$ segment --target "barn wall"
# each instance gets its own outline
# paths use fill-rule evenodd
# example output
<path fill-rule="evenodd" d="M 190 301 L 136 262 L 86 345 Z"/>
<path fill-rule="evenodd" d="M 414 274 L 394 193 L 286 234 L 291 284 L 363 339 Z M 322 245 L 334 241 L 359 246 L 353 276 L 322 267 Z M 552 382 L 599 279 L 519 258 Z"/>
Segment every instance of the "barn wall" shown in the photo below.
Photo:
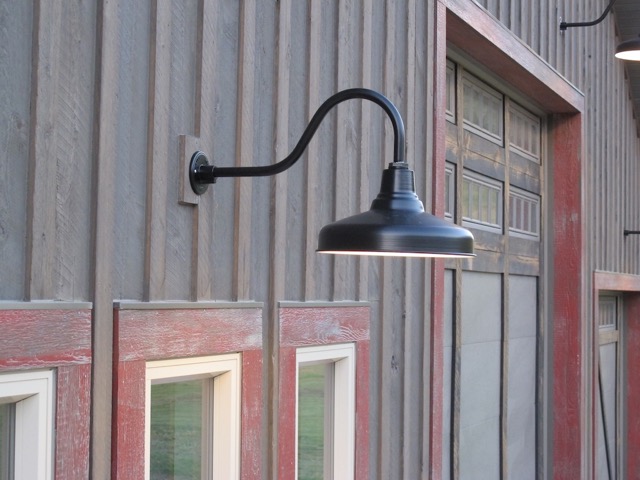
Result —
<path fill-rule="evenodd" d="M 363 85 L 384 92 L 399 108 L 407 126 L 408 158 L 415 169 L 418 193 L 429 204 L 432 139 L 432 68 L 434 5 L 413 0 L 364 2 L 331 0 L 247 2 L 202 0 L 144 1 L 129 2 L 88 0 L 19 2 L 0 0 L 0 152 L 0 263 L 3 268 L 0 299 L 18 301 L 58 300 L 94 303 L 93 478 L 104 476 L 109 467 L 112 329 L 113 300 L 258 300 L 264 302 L 265 344 L 277 337 L 277 301 L 360 300 L 371 301 L 371 419 L 371 475 L 385 477 L 418 477 L 428 458 L 429 393 L 424 381 L 427 377 L 430 262 L 421 261 L 337 258 L 315 254 L 316 235 L 323 224 L 367 208 L 378 190 L 381 170 L 391 159 L 392 131 L 380 108 L 356 100 L 342 105 L 325 121 L 301 162 L 277 178 L 222 180 L 202 197 L 198 206 L 179 203 L 180 135 L 195 137 L 203 151 L 218 165 L 265 165 L 283 158 L 296 142 L 307 120 L 324 99 L 341 89 Z M 277 376 L 270 363 L 265 372 Z"/>
<path fill-rule="evenodd" d="M 270 355 L 277 337 L 277 301 L 360 300 L 371 302 L 371 477 L 418 478 L 429 461 L 429 326 L 431 269 L 429 261 L 336 258 L 314 254 L 316 235 L 323 224 L 366 208 L 378 189 L 381 169 L 391 160 L 392 131 L 379 108 L 355 100 L 342 105 L 323 124 L 304 158 L 289 171 L 274 178 L 222 179 L 201 198 L 198 206 L 179 203 L 181 134 L 195 137 L 216 165 L 265 165 L 283 158 L 293 146 L 311 114 L 332 92 L 359 85 L 382 91 L 398 106 L 407 127 L 408 158 L 416 172 L 418 194 L 430 208 L 433 140 L 433 55 L 435 39 L 435 1 L 283 0 L 279 1 L 141 0 L 135 2 L 90 0 L 0 1 L 0 300 L 24 301 L 55 300 L 94 302 L 94 478 L 105 477 L 108 467 L 113 300 L 265 301 L 263 330 Z M 598 269 L 640 274 L 640 238 L 622 236 L 623 228 L 640 229 L 637 124 L 632 112 L 624 66 L 610 55 L 616 37 L 613 16 L 597 27 L 558 33 L 558 18 L 595 18 L 604 8 L 603 2 L 483 0 L 482 5 L 587 95 L 584 190 L 588 254 L 586 271 Z M 273 362 L 265 362 L 265 372 L 272 381 L 277 375 Z"/>

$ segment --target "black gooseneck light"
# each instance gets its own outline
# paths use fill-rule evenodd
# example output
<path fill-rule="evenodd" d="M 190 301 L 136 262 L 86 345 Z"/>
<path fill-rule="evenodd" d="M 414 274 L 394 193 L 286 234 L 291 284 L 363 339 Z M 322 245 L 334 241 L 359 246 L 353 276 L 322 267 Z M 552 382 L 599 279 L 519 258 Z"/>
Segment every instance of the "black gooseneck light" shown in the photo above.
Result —
<path fill-rule="evenodd" d="M 197 151 L 191 157 L 189 169 L 190 184 L 194 192 L 199 195 L 205 192 L 209 184 L 222 177 L 247 177 L 275 175 L 288 169 L 299 159 L 325 116 L 335 105 L 350 99 L 361 99 L 371 101 L 382 107 L 391 120 L 394 133 L 394 160 L 383 173 L 380 192 L 373 202 L 369 211 L 343 219 L 323 227 L 320 232 L 317 251 L 321 253 L 363 255 L 435 257 L 473 257 L 474 239 L 468 230 L 425 212 L 424 208 L 415 191 L 414 174 L 405 161 L 405 132 L 401 116 L 391 101 L 376 91 L 360 88 L 339 91 L 323 103 L 314 115 L 291 153 L 280 162 L 267 166 L 237 167 L 219 167 L 211 165 L 203 152 Z"/>

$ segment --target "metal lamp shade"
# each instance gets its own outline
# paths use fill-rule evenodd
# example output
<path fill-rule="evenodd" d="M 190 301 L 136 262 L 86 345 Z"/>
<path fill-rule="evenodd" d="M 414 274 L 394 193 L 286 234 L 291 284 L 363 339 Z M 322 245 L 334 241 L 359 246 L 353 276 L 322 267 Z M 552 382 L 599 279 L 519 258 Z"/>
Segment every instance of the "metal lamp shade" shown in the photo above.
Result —
<path fill-rule="evenodd" d="M 393 162 L 383 173 L 381 191 L 373 202 L 370 211 L 337 221 L 322 228 L 320 232 L 317 251 L 322 253 L 360 255 L 435 257 L 473 257 L 473 235 L 465 229 L 425 212 L 423 205 L 415 193 L 414 174 L 404 162 Z"/>
<path fill-rule="evenodd" d="M 621 43 L 617 46 L 615 55 L 617 58 L 625 60 L 640 61 L 640 36 L 635 38 L 625 41 Z"/>

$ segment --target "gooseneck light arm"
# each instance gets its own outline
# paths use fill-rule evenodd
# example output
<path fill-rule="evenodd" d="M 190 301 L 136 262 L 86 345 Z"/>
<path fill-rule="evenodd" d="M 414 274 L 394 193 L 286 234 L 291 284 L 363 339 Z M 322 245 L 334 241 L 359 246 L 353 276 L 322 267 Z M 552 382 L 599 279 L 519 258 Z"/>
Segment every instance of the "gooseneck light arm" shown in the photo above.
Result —
<path fill-rule="evenodd" d="M 584 22 L 577 22 L 569 23 L 564 21 L 560 23 L 560 30 L 564 32 L 567 28 L 576 27 L 584 27 L 593 26 L 598 24 L 604 20 L 604 19 L 610 11 L 614 4 L 616 0 L 611 0 L 611 1 L 602 14 L 598 19 L 592 21 Z"/>
<path fill-rule="evenodd" d="M 372 101 L 382 107 L 389 117 L 391 121 L 394 133 L 394 162 L 405 163 L 405 133 L 403 121 L 397 109 L 390 100 L 383 95 L 373 90 L 361 88 L 354 88 L 341 91 L 328 98 L 319 108 L 312 118 L 292 152 L 284 159 L 277 163 L 265 166 L 227 167 L 217 167 L 209 163 L 205 154 L 201 152 L 195 152 L 190 160 L 189 175 L 191 186 L 194 192 L 199 195 L 206 191 L 208 184 L 215 183 L 217 178 L 226 177 L 245 177 L 268 176 L 278 174 L 288 169 L 301 157 L 325 116 L 333 107 L 344 101 L 352 99 L 360 99 Z"/>

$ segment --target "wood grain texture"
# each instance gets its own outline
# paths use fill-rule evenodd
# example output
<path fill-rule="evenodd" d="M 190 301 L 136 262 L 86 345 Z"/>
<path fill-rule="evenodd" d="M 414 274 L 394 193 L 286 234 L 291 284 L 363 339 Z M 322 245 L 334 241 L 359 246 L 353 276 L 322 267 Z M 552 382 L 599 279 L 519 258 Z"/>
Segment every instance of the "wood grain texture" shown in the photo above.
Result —
<path fill-rule="evenodd" d="M 32 37 L 34 6 L 33 2 L 21 2 L 14 4 L 5 2 L 0 5 L 0 158 L 4 159 L 0 163 L 0 261 L 4 278 L 13 280 L 0 282 L 0 298 L 7 299 L 21 300 L 25 298 L 26 274 L 26 262 L 25 239 L 27 235 L 27 226 L 24 220 L 27 216 L 27 192 L 29 157 L 29 133 L 31 129 L 30 108 L 31 65 Z"/>
<path fill-rule="evenodd" d="M 86 208 L 90 198 L 93 103 L 93 83 L 94 5 L 86 3 L 74 8 L 65 3 L 36 2 L 34 12 L 33 65 L 31 73 L 32 88 L 29 175 L 29 190 L 27 216 L 29 227 L 27 238 L 27 299 L 89 299 L 89 230 L 83 227 L 90 224 L 90 210 Z M 78 28 L 67 28 L 67 22 L 76 24 Z"/>
<path fill-rule="evenodd" d="M 199 310 L 190 309 L 186 310 L 120 310 L 116 312 L 117 334 L 115 341 L 118 346 L 118 355 L 121 361 L 129 361 L 143 359 L 147 360 L 206 355 L 212 353 L 228 353 L 242 350 L 262 348 L 262 311 L 258 309 L 227 309 Z"/>
<path fill-rule="evenodd" d="M 297 420 L 296 411 L 296 348 L 291 346 L 287 347 L 281 346 L 279 353 L 279 374 L 277 432 L 277 478 L 295 478 L 295 440 L 296 424 Z"/>
<path fill-rule="evenodd" d="M 280 308 L 280 348 L 295 347 L 334 343 L 359 341 L 369 339 L 369 307 L 333 307 L 311 308 L 298 307 L 294 308 Z"/>
<path fill-rule="evenodd" d="M 171 29 L 172 19 L 171 10 L 172 2 L 154 0 L 151 4 L 151 18 L 149 72 L 149 108 L 147 146 L 147 188 L 146 211 L 145 288 L 145 300 L 156 300 L 165 298 L 167 222 L 167 194 L 169 146 L 169 117 L 166 111 L 170 101 L 171 61 Z"/>
<path fill-rule="evenodd" d="M 93 354 L 91 428 L 91 477 L 105 479 L 110 476 L 111 456 L 112 373 L 113 351 L 113 284 L 114 272 L 113 263 L 115 247 L 113 237 L 116 221 L 115 211 L 112 207 L 115 198 L 116 168 L 114 160 L 117 155 L 117 142 L 114 133 L 118 123 L 118 109 L 113 99 L 118 97 L 120 66 L 119 60 L 121 39 L 119 33 L 119 1 L 100 3 L 96 18 L 96 83 L 93 166 L 92 189 L 93 193 L 91 209 L 93 217 L 92 244 L 94 257 L 91 282 L 93 309 L 92 349 Z"/>
<path fill-rule="evenodd" d="M 0 337 L 0 370 L 10 370 L 27 368 L 52 367 L 63 365 L 91 363 L 91 312 L 87 310 L 0 310 L 0 329 L 3 333 Z"/>
<path fill-rule="evenodd" d="M 85 308 L 57 310 L 53 308 L 31 309 L 0 309 L 0 372 L 37 368 L 56 368 L 55 449 L 55 466 L 56 478 L 88 478 L 89 472 L 90 410 L 91 390 L 91 311 Z"/>
<path fill-rule="evenodd" d="M 263 353 L 262 349 L 242 351 L 242 390 L 241 453 L 241 479 L 246 480 L 257 480 L 263 478 L 262 473 L 263 457 L 256 452 L 262 452 L 263 408 Z"/>
<path fill-rule="evenodd" d="M 122 480 L 134 478 L 144 478 L 145 468 L 145 455 L 144 451 L 145 439 L 145 386 L 146 364 L 144 360 L 125 362 L 118 362 L 114 368 L 113 391 L 114 398 L 112 439 L 111 476 L 112 480 Z"/>
<path fill-rule="evenodd" d="M 556 347 L 554 351 L 553 371 L 554 439 L 554 474 L 556 478 L 574 478 L 583 471 L 582 453 L 586 447 L 582 421 L 585 407 L 583 376 L 584 361 L 582 357 L 583 329 L 582 322 L 584 295 L 582 281 L 575 281 L 583 278 L 583 226 L 582 221 L 581 144 L 582 121 L 580 115 L 566 116 L 557 115 L 552 126 L 554 157 L 563 161 L 554 163 L 553 249 L 554 253 L 554 284 L 563 286 L 553 291 L 554 302 L 553 343 Z"/>
<path fill-rule="evenodd" d="M 296 351 L 298 347 L 339 343 L 355 342 L 356 350 L 356 406 L 355 479 L 360 480 L 370 479 L 369 460 L 370 451 L 369 408 L 369 376 L 370 352 L 369 331 L 370 311 L 369 307 L 330 307 L 284 307 L 280 309 L 280 345 L 278 354 L 279 376 L 278 386 L 277 439 L 277 478 L 295 478 L 295 445 L 297 392 L 296 387 Z M 306 330 L 313 330 L 309 335 Z"/>
<path fill-rule="evenodd" d="M 256 453 L 261 451 L 263 363 L 262 342 L 262 322 L 260 309 L 177 309 L 155 310 L 124 310 L 116 309 L 114 315 L 115 327 L 113 391 L 114 395 L 114 426 L 112 434 L 112 479 L 144 478 L 145 465 L 145 402 L 146 362 L 153 360 L 212 355 L 234 352 L 242 352 L 242 380 L 241 425 L 242 433 L 241 470 L 243 479 L 261 479 L 262 457 Z"/>
<path fill-rule="evenodd" d="M 240 51 L 238 79 L 239 85 L 239 93 L 237 107 L 237 123 L 238 138 L 236 162 L 235 166 L 247 166 L 254 165 L 254 107 L 256 48 L 256 5 L 252 2 L 244 2 L 241 7 L 240 28 Z M 251 240 L 252 224 L 251 220 L 252 190 L 253 179 L 239 178 L 235 180 L 236 189 L 234 205 L 235 211 L 234 243 L 235 249 L 234 255 L 233 300 L 250 299 L 249 288 L 251 273 Z"/>
<path fill-rule="evenodd" d="M 91 364 L 58 367 L 56 380 L 57 384 L 56 417 L 55 464 L 55 478 L 66 479 L 80 479 L 89 478 L 90 424 Z"/>

